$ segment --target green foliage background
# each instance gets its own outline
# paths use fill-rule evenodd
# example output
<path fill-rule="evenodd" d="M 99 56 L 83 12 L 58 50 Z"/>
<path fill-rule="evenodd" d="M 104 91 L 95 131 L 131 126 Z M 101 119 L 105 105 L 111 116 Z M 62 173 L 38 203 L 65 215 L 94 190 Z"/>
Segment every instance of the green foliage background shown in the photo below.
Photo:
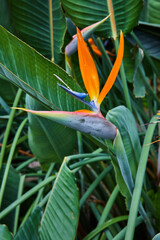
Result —
<path fill-rule="evenodd" d="M 78 0 L 50 0 L 46 1 L 34 0 L 0 0 L 0 147 L 0 239 L 55 239 L 60 240 L 82 239 L 86 240 L 93 239 L 142 239 L 159 239 L 160 224 L 159 195 L 160 164 L 158 142 L 150 146 L 151 141 L 156 141 L 159 134 L 159 123 L 156 116 L 160 105 L 159 94 L 160 64 L 160 20 L 159 16 L 160 4 L 158 0 L 127 0 L 90 1 Z M 89 47 L 97 68 L 102 88 L 113 66 L 118 47 L 120 29 L 125 35 L 125 48 L 123 60 L 120 71 L 113 87 L 103 102 L 101 109 L 103 115 L 117 127 L 117 136 L 113 142 L 80 133 L 47 119 L 24 113 L 20 110 L 11 109 L 10 107 L 25 107 L 36 110 L 54 110 L 73 111 L 86 108 L 84 104 L 71 96 L 57 85 L 59 81 L 55 75 L 59 76 L 74 91 L 83 92 L 85 88 L 80 73 L 77 52 L 67 59 L 65 55 L 65 48 L 71 40 L 77 26 L 81 29 L 101 20 L 109 14 L 111 3 L 113 8 L 112 16 L 90 34 L 102 54 L 99 58 L 93 51 L 92 46 L 88 43 Z M 117 39 L 114 38 L 113 17 L 115 21 Z"/>

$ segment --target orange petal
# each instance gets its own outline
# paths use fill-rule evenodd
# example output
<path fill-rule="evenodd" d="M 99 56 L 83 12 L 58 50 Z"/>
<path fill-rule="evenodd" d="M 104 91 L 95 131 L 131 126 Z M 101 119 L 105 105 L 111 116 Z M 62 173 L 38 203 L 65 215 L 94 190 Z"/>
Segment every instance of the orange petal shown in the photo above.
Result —
<path fill-rule="evenodd" d="M 101 57 L 102 55 L 101 51 L 100 51 L 96 45 L 92 44 L 91 47 L 94 52 L 96 55 Z"/>
<path fill-rule="evenodd" d="M 123 57 L 124 49 L 124 39 L 122 31 L 121 31 L 120 35 L 120 39 L 119 48 L 116 60 L 115 61 L 114 65 L 106 82 L 100 94 L 98 99 L 98 103 L 101 104 L 101 103 L 105 97 L 112 87 L 116 79 L 116 77 L 119 71 Z"/>
<path fill-rule="evenodd" d="M 91 100 L 95 100 L 98 98 L 99 94 L 99 79 L 96 67 L 91 55 L 85 42 L 79 29 L 77 27 L 77 35 L 78 51 L 79 63 L 81 72 L 85 87 L 89 95 Z"/>
<path fill-rule="evenodd" d="M 95 114 L 93 111 L 84 109 L 80 109 L 82 110 L 77 110 L 74 112 L 80 112 L 87 113 L 91 113 Z"/>
<path fill-rule="evenodd" d="M 94 44 L 94 42 L 92 38 L 89 38 L 88 40 L 89 44 Z"/>

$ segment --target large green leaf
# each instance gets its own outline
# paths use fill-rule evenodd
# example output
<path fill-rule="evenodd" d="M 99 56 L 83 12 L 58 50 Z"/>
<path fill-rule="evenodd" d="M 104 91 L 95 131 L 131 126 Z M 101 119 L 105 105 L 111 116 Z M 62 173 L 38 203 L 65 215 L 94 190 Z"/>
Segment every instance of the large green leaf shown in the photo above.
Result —
<path fill-rule="evenodd" d="M 48 167 L 52 161 L 60 162 L 62 161 L 64 157 L 72 154 L 74 150 L 76 142 L 76 132 L 73 130 L 64 126 L 47 119 L 35 116 L 36 115 L 30 114 L 29 115 L 29 131 L 28 136 L 29 140 L 29 144 L 34 154 L 38 159 L 43 167 Z M 27 105 L 27 108 L 31 109 L 40 110 L 46 110 L 42 104 L 40 104 L 32 98 L 28 96 L 27 97 L 26 101 Z"/>
<path fill-rule="evenodd" d="M 136 47 L 133 48 L 131 44 L 131 43 L 126 40 L 125 41 L 125 45 L 123 61 L 125 69 L 126 76 L 128 81 L 131 82 L 133 82 L 134 88 L 134 93 L 135 97 L 140 97 L 140 98 L 145 96 L 145 87 L 142 80 L 138 70 L 137 62 L 135 58 L 135 50 L 136 50 L 140 50 L 138 48 L 136 49 Z M 142 62 L 138 62 L 139 65 Z"/>
<path fill-rule="evenodd" d="M 159 15 L 160 11 L 160 1 L 158 0 L 148 0 L 148 11 L 147 18 L 148 16 L 148 21 L 152 23 L 160 24 L 160 13 Z"/>
<path fill-rule="evenodd" d="M 17 233 L 15 237 L 14 236 L 14 240 L 38 240 L 39 238 L 39 233 L 38 235 L 40 221 L 41 219 L 41 208 L 39 207 L 37 207 L 33 212 L 31 215 L 26 221 L 22 227 L 21 226 Z"/>
<path fill-rule="evenodd" d="M 129 160 L 130 168 L 134 177 L 136 176 L 136 171 L 140 155 L 141 151 L 141 147 L 136 124 L 135 120 L 132 114 L 127 108 L 123 106 L 118 106 L 120 107 L 117 107 L 108 112 L 107 117 L 107 119 L 113 123 L 119 130 L 123 140 L 123 142 L 128 159 Z"/>
<path fill-rule="evenodd" d="M 9 9 L 8 2 L 7 0 L 1 0 L 0 5 L 1 6 L 0 9 L 0 25 L 1 25 L 11 31 L 13 30 L 12 22 L 11 21 Z"/>
<path fill-rule="evenodd" d="M 132 51 L 132 46 L 126 39 L 125 41 L 125 45 L 124 52 L 123 61 L 125 69 L 126 77 L 128 81 L 132 83 L 133 82 L 134 66 L 134 60 L 132 54 L 133 56 Z"/>
<path fill-rule="evenodd" d="M 0 225 L 0 239 L 3 240 L 12 240 L 13 239 L 11 234 L 10 233 L 8 229 L 5 225 Z"/>
<path fill-rule="evenodd" d="M 114 140 L 113 145 L 116 156 L 116 158 L 115 159 L 112 155 L 112 162 L 114 167 L 116 179 L 119 189 L 123 196 L 127 199 L 127 203 L 130 204 L 132 191 L 134 185 L 131 173 L 129 166 L 128 158 L 127 157 L 124 146 L 119 130 L 117 130 L 117 134 Z"/>
<path fill-rule="evenodd" d="M 141 148 L 139 136 L 138 134 L 136 122 L 134 117 L 132 113 L 124 106 L 120 106 L 118 107 L 113 109 L 113 111 L 109 111 L 109 119 L 113 119 L 112 120 L 118 128 L 120 130 L 123 140 L 125 148 L 128 158 L 130 162 L 130 166 L 133 171 L 133 175 L 135 176 L 136 172 L 136 168 L 134 171 L 133 169 L 137 167 L 138 164 L 141 151 Z"/>
<path fill-rule="evenodd" d="M 133 78 L 134 86 L 134 93 L 136 97 L 144 97 L 145 95 L 145 86 L 141 75 L 139 71 L 139 67 L 141 66 L 142 67 L 143 54 L 141 50 L 138 47 L 137 52 L 135 59 L 135 66 Z"/>
<path fill-rule="evenodd" d="M 40 233 L 41 240 L 66 240 L 70 240 L 75 239 L 75 237 L 78 221 L 78 217 L 79 215 L 78 210 L 79 206 L 78 199 L 78 190 L 75 184 L 74 176 L 67 166 L 65 158 L 64 161 L 60 169 L 55 182 L 49 199 L 44 213 L 42 219 Z"/>
<path fill-rule="evenodd" d="M 120 30 L 123 30 L 124 34 L 130 32 L 137 23 L 140 11 L 142 7 L 142 1 L 140 0 L 135 1 L 133 0 L 112 0 L 108 1 L 104 0 L 99 1 L 95 0 L 90 1 L 82 0 L 75 0 L 77 1 L 69 0 L 61 0 L 62 3 L 65 10 L 67 14 L 72 20 L 75 24 L 81 28 L 83 28 L 92 24 L 102 19 L 108 15 L 109 14 L 108 5 L 109 1 L 113 6 L 114 16 L 117 30 L 118 34 Z M 100 35 L 105 37 L 112 36 L 112 32 L 110 22 L 108 19 L 101 27 L 100 26 L 98 31 L 96 32 L 100 34 Z"/>
<path fill-rule="evenodd" d="M 14 201 L 17 199 L 17 194 L 19 186 L 20 176 L 11 166 L 9 172 L 5 189 L 3 198 L 1 210 L 5 209 L 8 206 Z M 2 219 L 1 220 L 0 222 L 6 224 L 11 231 L 12 231 L 14 226 L 15 210 L 12 210 L 7 216 Z M 1 184 L 3 177 L 5 167 L 4 164 L 0 172 L 0 186 Z"/>
<path fill-rule="evenodd" d="M 54 109 L 67 110 L 71 111 L 80 109 L 85 108 L 84 104 L 75 99 L 58 86 L 57 83 L 60 83 L 54 74 L 58 75 L 62 80 L 68 84 L 71 89 L 81 92 L 81 88 L 64 70 L 57 65 L 48 60 L 26 44 L 8 32 L 2 27 L 0 27 L 0 74 L 32 96 L 50 108 Z"/>
<path fill-rule="evenodd" d="M 9 2 L 12 19 L 15 29 L 17 30 L 18 36 L 45 56 L 51 59 L 52 57 L 51 50 L 52 52 L 52 43 L 54 46 L 54 51 L 55 61 L 58 62 L 60 58 L 60 53 L 66 28 L 66 24 L 61 7 L 59 0 L 50 1 L 30 0 L 13 0 L 15 1 L 10 0 Z M 51 8 L 50 3 L 52 1 L 52 14 L 51 19 L 49 13 Z M 53 40 L 51 37 L 52 34 Z"/>

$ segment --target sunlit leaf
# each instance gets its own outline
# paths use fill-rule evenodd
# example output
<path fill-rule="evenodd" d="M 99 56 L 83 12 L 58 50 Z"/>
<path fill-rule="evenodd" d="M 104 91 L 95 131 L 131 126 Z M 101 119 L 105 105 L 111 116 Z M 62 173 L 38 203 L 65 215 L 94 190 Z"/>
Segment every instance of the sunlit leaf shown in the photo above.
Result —
<path fill-rule="evenodd" d="M 39 226 L 41 218 L 41 208 L 37 207 L 30 216 L 25 222 L 23 226 L 21 227 L 20 228 L 17 233 L 15 237 L 14 236 L 14 240 L 30 240 L 28 239 L 33 240 L 38 240 L 39 238 Z"/>
<path fill-rule="evenodd" d="M 95 0 L 90 1 L 80 0 L 73 1 L 71 0 L 61 0 L 62 3 L 65 10 L 67 14 L 76 25 L 77 26 L 81 29 L 101 20 L 109 14 L 108 7 L 108 1 L 104 0 L 99 1 Z M 122 30 L 124 34 L 130 32 L 137 23 L 141 8 L 142 8 L 142 1 L 140 0 L 136 1 L 132 0 L 124 1 L 126 0 L 116 0 L 112 1 L 115 20 L 118 34 L 119 34 L 120 30 Z M 112 36 L 110 21 L 107 20 L 98 30 L 97 32 L 99 35 L 107 37 Z"/>
<path fill-rule="evenodd" d="M 0 73 L 9 81 L 13 83 L 38 100 L 50 108 L 60 110 L 69 110 L 71 111 L 80 109 L 85 108 L 84 104 L 78 101 L 71 96 L 58 86 L 57 83 L 61 83 L 54 74 L 60 77 L 65 82 L 69 85 L 70 88 L 78 92 L 82 92 L 82 91 L 78 84 L 61 68 L 57 65 L 48 60 L 41 55 L 33 49 L 14 36 L 7 32 L 4 28 L 0 27 L 0 44 L 1 48 L 0 57 Z"/>
<path fill-rule="evenodd" d="M 107 117 L 107 119 L 117 126 L 117 127 L 119 130 L 122 137 L 125 149 L 129 162 L 131 171 L 134 177 L 136 174 L 136 170 L 138 163 L 141 151 L 141 149 L 139 137 L 138 135 L 136 123 L 134 118 L 132 114 L 127 108 L 123 106 L 118 106 L 120 107 L 117 107 L 108 112 Z"/>
<path fill-rule="evenodd" d="M 75 239 L 75 237 L 78 221 L 78 217 L 79 215 L 78 210 L 79 206 L 78 199 L 78 190 L 75 184 L 74 176 L 67 166 L 65 159 L 58 173 L 57 178 L 53 186 L 52 191 L 42 218 L 41 225 L 40 234 L 41 240 L 64 240 L 64 235 L 66 240 L 71 240 Z"/>

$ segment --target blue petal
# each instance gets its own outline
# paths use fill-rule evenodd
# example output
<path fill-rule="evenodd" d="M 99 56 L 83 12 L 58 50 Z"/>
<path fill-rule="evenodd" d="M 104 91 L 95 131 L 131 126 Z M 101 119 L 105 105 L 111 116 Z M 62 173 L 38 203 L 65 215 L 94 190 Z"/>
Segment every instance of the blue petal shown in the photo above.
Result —
<path fill-rule="evenodd" d="M 91 108 L 92 111 L 97 112 L 98 109 L 95 104 L 94 101 L 91 101 L 90 103 L 84 100 L 83 99 L 87 96 L 89 95 L 85 93 L 81 93 L 74 91 L 73 91 L 58 83 L 57 82 L 58 86 L 59 86 L 72 96 L 74 97 L 78 100 L 82 102 Z"/>
<path fill-rule="evenodd" d="M 96 105 L 95 104 L 94 100 L 93 100 L 91 101 L 90 102 L 90 106 L 93 111 L 97 111 L 98 109 Z"/>
<path fill-rule="evenodd" d="M 87 96 L 89 95 L 86 93 L 81 93 L 74 91 L 73 91 L 58 83 L 57 82 L 58 86 L 59 86 L 71 95 L 77 98 L 78 99 L 83 99 Z"/>

